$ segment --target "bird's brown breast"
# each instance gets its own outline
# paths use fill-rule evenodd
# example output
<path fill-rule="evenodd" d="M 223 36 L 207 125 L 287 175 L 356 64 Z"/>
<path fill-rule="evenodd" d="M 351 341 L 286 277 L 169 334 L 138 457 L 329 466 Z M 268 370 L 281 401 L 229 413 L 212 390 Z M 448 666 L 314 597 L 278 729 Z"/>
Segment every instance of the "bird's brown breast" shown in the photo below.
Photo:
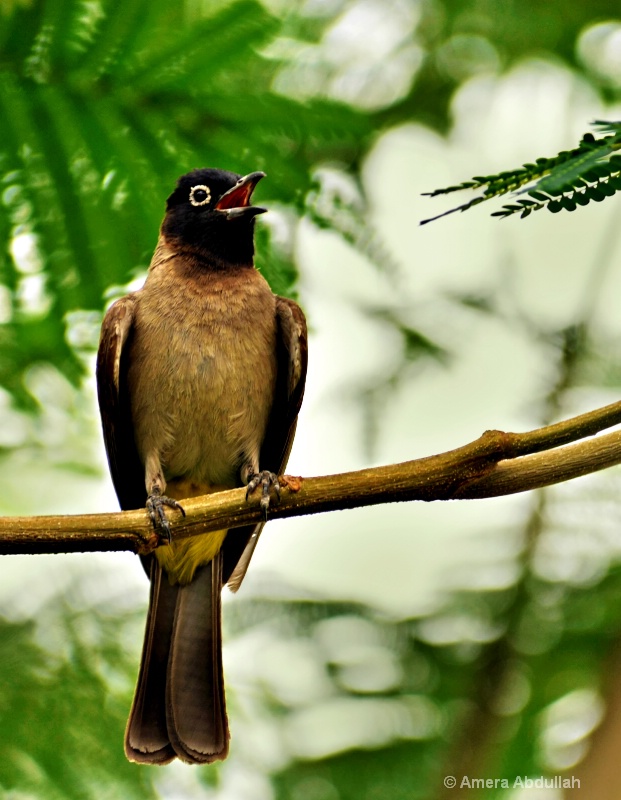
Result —
<path fill-rule="evenodd" d="M 206 486 L 234 486 L 239 482 L 238 472 L 243 458 L 259 452 L 273 399 L 276 376 L 276 337 L 275 298 L 265 280 L 254 268 L 246 267 L 214 271 L 202 270 L 183 257 L 169 254 L 160 246 L 157 251 L 145 286 L 137 294 L 135 330 L 129 353 L 128 384 L 136 444 L 143 463 L 153 450 L 159 455 L 167 481 L 178 479 L 189 481 L 204 490 Z"/>

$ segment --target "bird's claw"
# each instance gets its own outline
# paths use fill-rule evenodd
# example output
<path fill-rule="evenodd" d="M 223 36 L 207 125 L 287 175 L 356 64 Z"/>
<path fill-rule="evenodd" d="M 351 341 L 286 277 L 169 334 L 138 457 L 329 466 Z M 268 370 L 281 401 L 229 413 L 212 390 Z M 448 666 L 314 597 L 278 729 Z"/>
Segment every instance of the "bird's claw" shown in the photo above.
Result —
<path fill-rule="evenodd" d="M 185 510 L 176 499 L 154 493 L 147 497 L 146 507 L 152 524 L 155 531 L 166 544 L 170 544 L 172 540 L 171 528 L 164 509 L 164 505 L 180 511 L 185 518 Z"/>
<path fill-rule="evenodd" d="M 277 498 L 280 502 L 281 493 L 281 489 L 278 477 L 275 473 L 264 469 L 263 471 L 249 475 L 246 492 L 246 500 L 248 500 L 250 495 L 261 485 L 262 489 L 260 504 L 265 519 L 267 522 L 267 515 L 271 501 L 270 488 L 273 488 Z"/>

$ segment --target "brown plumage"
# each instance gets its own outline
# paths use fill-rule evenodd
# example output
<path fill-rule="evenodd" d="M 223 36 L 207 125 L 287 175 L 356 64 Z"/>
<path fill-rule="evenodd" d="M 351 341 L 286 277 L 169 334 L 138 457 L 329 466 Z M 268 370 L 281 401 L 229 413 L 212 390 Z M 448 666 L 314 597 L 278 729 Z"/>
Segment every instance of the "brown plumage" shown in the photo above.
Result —
<path fill-rule="evenodd" d="M 115 302 L 104 318 L 97 363 L 98 392 L 105 443 L 113 481 L 122 509 L 148 507 L 155 526 L 166 536 L 170 530 L 163 507 L 185 498 L 249 483 L 269 485 L 284 468 L 290 451 L 306 376 L 306 327 L 303 313 L 294 301 L 275 296 L 253 265 L 253 218 L 264 210 L 249 204 L 253 188 L 263 173 L 241 176 L 217 170 L 196 170 L 181 178 L 169 199 L 160 237 L 144 288 Z M 163 764 L 177 756 L 189 763 L 207 763 L 227 757 L 229 736 L 222 675 L 220 595 L 224 582 L 236 590 L 243 579 L 262 525 L 190 538 L 158 548 L 144 563 L 151 580 L 150 604 L 139 676 L 124 745 L 130 761 Z"/>

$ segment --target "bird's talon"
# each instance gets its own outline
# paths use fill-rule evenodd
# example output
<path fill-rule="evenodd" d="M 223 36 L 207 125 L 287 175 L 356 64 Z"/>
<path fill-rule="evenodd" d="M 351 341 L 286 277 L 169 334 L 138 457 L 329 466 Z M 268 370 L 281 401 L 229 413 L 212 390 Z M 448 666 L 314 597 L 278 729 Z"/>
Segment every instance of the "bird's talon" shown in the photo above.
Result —
<path fill-rule="evenodd" d="M 248 481 L 246 493 L 246 500 L 248 500 L 251 494 L 261 485 L 262 489 L 262 494 L 260 504 L 265 519 L 267 522 L 267 515 L 271 501 L 270 488 L 273 488 L 278 500 L 280 500 L 280 487 L 277 474 L 266 470 L 259 473 L 251 474 Z"/>
<path fill-rule="evenodd" d="M 165 512 L 164 505 L 180 511 L 185 518 L 185 510 L 177 500 L 163 495 L 155 494 L 150 494 L 147 499 L 146 507 L 155 532 L 161 539 L 163 543 L 170 545 L 172 541 L 172 536 L 170 524 Z"/>
<path fill-rule="evenodd" d="M 246 500 L 250 499 L 249 498 L 250 494 L 252 494 L 259 484 L 260 480 L 258 477 L 254 477 L 248 482 L 246 492 Z"/>
<path fill-rule="evenodd" d="M 160 544 L 164 544 L 169 545 L 172 543 L 172 535 L 171 531 L 170 526 L 167 520 L 162 520 L 157 530 L 157 533 L 160 538 Z"/>

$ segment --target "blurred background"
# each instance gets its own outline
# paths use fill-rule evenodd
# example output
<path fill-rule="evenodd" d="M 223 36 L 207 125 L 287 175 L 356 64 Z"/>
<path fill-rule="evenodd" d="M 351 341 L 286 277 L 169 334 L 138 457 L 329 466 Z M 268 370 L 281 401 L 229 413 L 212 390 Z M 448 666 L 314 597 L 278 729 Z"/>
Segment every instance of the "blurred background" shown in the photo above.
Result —
<path fill-rule="evenodd" d="M 308 388 L 288 473 L 312 476 L 421 457 L 465 444 L 489 428 L 525 430 L 618 400 L 621 381 L 621 251 L 618 198 L 569 213 L 496 221 L 485 206 L 420 228 L 418 222 L 455 204 L 455 198 L 428 199 L 420 194 L 572 148 L 594 119 L 621 117 L 621 19 L 617 2 L 548 0 L 184 0 L 0 0 L 0 514 L 108 512 L 118 507 L 107 473 L 95 401 L 94 356 L 103 307 L 144 280 L 167 197 L 179 175 L 199 165 L 268 173 L 256 195 L 271 210 L 257 225 L 258 264 L 276 292 L 300 298 L 311 326 Z M 241 592 L 225 598 L 225 670 L 232 731 L 231 756 L 221 766 L 144 768 L 125 762 L 122 739 L 138 664 L 149 587 L 132 554 L 6 557 L 0 561 L 0 796 L 9 800 L 131 798 L 238 800 L 381 800 L 621 798 L 621 505 L 619 468 L 540 492 L 495 500 L 386 506 L 269 523 Z M 540 776 L 580 779 L 581 789 L 527 787 Z M 498 778 L 497 788 L 476 789 L 464 779 Z"/>

